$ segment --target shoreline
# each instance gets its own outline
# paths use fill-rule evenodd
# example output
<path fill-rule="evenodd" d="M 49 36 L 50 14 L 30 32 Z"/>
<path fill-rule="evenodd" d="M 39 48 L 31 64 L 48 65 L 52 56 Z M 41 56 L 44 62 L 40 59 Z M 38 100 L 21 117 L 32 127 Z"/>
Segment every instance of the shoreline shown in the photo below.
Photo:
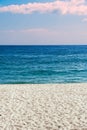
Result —
<path fill-rule="evenodd" d="M 87 130 L 87 83 L 66 83 L 64 84 L 0 84 L 0 129 L 6 129 L 11 130 L 9 129 L 16 130 Z"/>

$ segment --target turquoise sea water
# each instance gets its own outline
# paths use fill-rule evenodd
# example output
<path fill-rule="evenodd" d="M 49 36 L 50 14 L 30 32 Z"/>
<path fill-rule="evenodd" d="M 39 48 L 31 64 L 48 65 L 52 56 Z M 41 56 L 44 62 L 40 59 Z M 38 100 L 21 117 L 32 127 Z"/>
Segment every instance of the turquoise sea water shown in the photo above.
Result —
<path fill-rule="evenodd" d="M 67 46 L 63 45 L 65 46 L 0 46 L 0 84 L 21 83 L 66 83 L 87 82 L 87 46 L 76 46 L 70 45 L 72 46 Z"/>

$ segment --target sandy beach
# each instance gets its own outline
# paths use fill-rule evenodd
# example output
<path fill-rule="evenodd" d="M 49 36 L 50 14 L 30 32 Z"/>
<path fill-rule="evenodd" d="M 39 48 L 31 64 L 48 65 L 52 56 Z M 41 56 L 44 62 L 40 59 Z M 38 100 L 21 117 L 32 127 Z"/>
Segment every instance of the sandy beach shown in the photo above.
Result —
<path fill-rule="evenodd" d="M 31 84 L 9 85 L 0 85 L 0 130 L 87 130 L 87 84 L 83 83 L 81 84 Z"/>

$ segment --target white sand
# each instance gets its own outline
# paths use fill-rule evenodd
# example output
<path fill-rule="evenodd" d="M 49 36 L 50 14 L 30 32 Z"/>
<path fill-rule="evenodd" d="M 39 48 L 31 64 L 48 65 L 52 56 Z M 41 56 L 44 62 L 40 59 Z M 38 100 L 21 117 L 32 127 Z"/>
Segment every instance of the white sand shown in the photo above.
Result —
<path fill-rule="evenodd" d="M 87 130 L 87 84 L 56 84 L 34 85 L 30 84 L 32 85 L 0 85 L 0 130 Z"/>

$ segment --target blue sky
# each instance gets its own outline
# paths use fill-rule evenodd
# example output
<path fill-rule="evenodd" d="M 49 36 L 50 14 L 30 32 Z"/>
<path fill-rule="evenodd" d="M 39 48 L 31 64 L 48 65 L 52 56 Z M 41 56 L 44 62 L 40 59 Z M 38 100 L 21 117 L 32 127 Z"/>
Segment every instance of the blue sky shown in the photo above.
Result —
<path fill-rule="evenodd" d="M 45 1 L 39 0 L 4 0 L 0 0 L 0 44 L 4 45 L 5 44 L 29 44 L 30 45 L 35 44 L 87 44 L 87 4 L 85 0 L 43 0 Z"/>
<path fill-rule="evenodd" d="M 44 1 L 40 0 L 0 0 L 0 5 L 5 5 L 18 4 L 26 4 L 32 2 L 30 3 L 34 2 L 32 3 L 37 2 L 43 2 L 41 3 L 46 2 L 50 2 L 55 0 L 42 0 Z"/>

